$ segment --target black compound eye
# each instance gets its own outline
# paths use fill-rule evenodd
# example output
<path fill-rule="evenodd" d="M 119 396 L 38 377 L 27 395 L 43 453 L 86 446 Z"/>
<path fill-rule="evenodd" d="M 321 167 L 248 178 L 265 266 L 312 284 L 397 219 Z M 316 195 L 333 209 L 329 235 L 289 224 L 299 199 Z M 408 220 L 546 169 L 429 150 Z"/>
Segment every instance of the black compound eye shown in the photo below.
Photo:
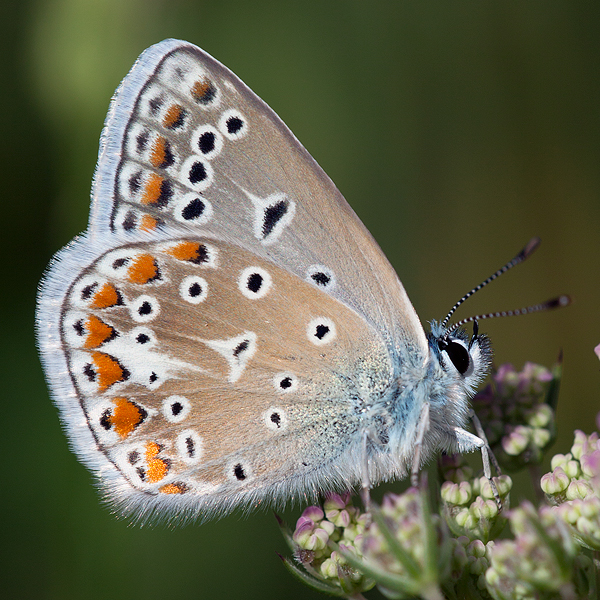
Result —
<path fill-rule="evenodd" d="M 440 349 L 445 350 L 454 366 L 461 375 L 464 375 L 467 371 L 470 365 L 470 356 L 468 351 L 463 344 L 452 340 L 444 341 L 444 344 L 440 343 Z"/>

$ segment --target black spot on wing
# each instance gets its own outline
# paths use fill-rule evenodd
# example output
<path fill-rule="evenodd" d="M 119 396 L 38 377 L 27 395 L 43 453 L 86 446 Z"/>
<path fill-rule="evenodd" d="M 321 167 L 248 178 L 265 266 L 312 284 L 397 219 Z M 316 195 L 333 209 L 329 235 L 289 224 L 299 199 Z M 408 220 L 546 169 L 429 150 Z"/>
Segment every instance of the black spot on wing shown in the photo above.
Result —
<path fill-rule="evenodd" d="M 320 324 L 316 326 L 315 336 L 320 340 L 321 340 L 328 334 L 330 330 L 329 326 L 328 326 L 324 324 Z"/>
<path fill-rule="evenodd" d="M 236 478 L 240 481 L 244 480 L 247 476 L 241 464 L 239 463 L 234 466 L 234 474 Z"/>
<path fill-rule="evenodd" d="M 186 205 L 182 211 L 182 215 L 183 219 L 188 220 L 193 220 L 201 217 L 205 210 L 205 203 L 199 198 L 195 198 Z"/>
<path fill-rule="evenodd" d="M 227 129 L 228 133 L 233 135 L 238 133 L 242 128 L 244 124 L 243 120 L 239 117 L 235 116 L 232 116 L 227 119 L 226 124 Z"/>
<path fill-rule="evenodd" d="M 288 389 L 292 386 L 292 382 L 293 383 L 291 378 L 286 376 L 279 381 L 279 384 L 280 388 L 284 389 Z"/>
<path fill-rule="evenodd" d="M 215 149 L 216 136 L 214 132 L 210 131 L 204 133 L 200 136 L 198 140 L 198 144 L 200 151 L 204 154 L 208 154 Z"/>
<path fill-rule="evenodd" d="M 260 290 L 263 282 L 263 276 L 258 273 L 253 273 L 248 277 L 247 282 L 247 287 L 249 291 L 256 293 Z"/>
<path fill-rule="evenodd" d="M 330 283 L 331 279 L 326 273 L 322 272 L 316 272 L 311 275 L 311 277 L 316 284 L 324 287 L 326 286 Z"/>
<path fill-rule="evenodd" d="M 287 213 L 289 209 L 289 202 L 286 200 L 279 200 L 279 201 L 265 208 L 263 213 L 262 234 L 263 240 L 271 234 L 278 223 Z"/>
<path fill-rule="evenodd" d="M 233 350 L 233 354 L 236 358 L 237 357 L 249 348 L 250 342 L 249 340 L 244 340 Z"/>

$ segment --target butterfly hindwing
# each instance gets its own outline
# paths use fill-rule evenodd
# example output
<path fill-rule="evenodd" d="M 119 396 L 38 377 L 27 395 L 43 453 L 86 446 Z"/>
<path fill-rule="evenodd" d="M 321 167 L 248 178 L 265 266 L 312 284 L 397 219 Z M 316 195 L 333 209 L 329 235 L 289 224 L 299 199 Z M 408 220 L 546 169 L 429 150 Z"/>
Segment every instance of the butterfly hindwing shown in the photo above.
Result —
<path fill-rule="evenodd" d="M 355 452 L 360 416 L 366 405 L 363 400 L 386 389 L 391 368 L 388 355 L 367 323 L 338 301 L 323 294 L 314 282 L 298 280 L 297 276 L 238 247 L 214 239 L 184 238 L 152 243 L 124 245 L 103 255 L 85 270 L 68 291 L 61 321 L 61 340 L 81 406 L 97 444 L 121 477 L 140 495 L 126 494 L 127 502 L 152 495 L 157 499 L 145 503 L 164 504 L 160 494 L 170 497 L 171 506 L 190 506 L 189 497 L 202 498 L 202 511 L 225 496 L 233 503 L 263 499 L 277 500 L 293 493 L 312 491 L 327 473 L 330 485 L 350 485 L 356 474 L 340 475 L 340 456 Z M 361 356 L 369 356 L 369 379 L 359 367 Z M 179 505 L 173 503 L 175 495 L 184 497 Z M 116 488 L 108 490 L 123 502 Z"/>

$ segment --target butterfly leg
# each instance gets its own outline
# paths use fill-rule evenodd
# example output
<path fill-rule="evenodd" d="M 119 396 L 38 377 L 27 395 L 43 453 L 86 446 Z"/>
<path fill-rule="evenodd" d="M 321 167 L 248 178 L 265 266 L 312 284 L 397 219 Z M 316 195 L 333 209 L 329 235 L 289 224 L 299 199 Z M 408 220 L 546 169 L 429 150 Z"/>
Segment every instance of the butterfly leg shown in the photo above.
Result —
<path fill-rule="evenodd" d="M 457 427 L 452 428 L 460 452 L 470 452 L 478 449 L 481 451 L 482 457 L 484 475 L 491 485 L 496 503 L 500 511 L 502 510 L 502 504 L 497 487 L 492 477 L 492 473 L 491 464 L 499 475 L 501 471 L 498 464 L 492 452 L 480 422 L 472 410 L 470 416 L 473 422 L 476 431 L 478 435 L 474 435 L 464 429 Z"/>
<path fill-rule="evenodd" d="M 430 425 L 429 414 L 429 404 L 427 401 L 421 410 L 417 426 L 417 433 L 415 441 L 415 448 L 413 458 L 411 473 L 411 484 L 414 488 L 418 486 L 418 477 L 421 465 L 421 453 L 424 437 L 428 430 Z"/>
<path fill-rule="evenodd" d="M 501 469 L 494 454 L 493 453 L 489 444 L 483 428 L 479 419 L 473 410 L 471 409 L 469 415 L 477 434 L 484 444 L 481 448 L 484 471 L 484 475 L 490 483 L 499 510 L 502 511 L 502 504 L 497 487 L 491 475 L 491 464 L 493 464 L 494 469 L 498 475 L 501 475 Z"/>
<path fill-rule="evenodd" d="M 489 452 L 489 457 L 494 468 L 494 469 L 499 476 L 502 472 L 499 464 L 489 445 L 488 441 L 483 428 L 479 419 L 473 410 L 471 408 L 469 416 L 472 422 L 478 436 L 484 443 L 486 447 Z"/>

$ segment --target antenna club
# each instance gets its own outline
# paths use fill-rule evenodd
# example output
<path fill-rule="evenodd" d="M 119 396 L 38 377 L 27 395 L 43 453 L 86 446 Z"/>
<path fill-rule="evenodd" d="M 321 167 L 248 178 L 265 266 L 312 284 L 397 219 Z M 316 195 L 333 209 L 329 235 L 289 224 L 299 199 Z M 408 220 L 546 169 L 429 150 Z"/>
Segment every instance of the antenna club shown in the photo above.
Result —
<path fill-rule="evenodd" d="M 548 308 L 553 308 L 564 307 L 569 305 L 573 302 L 572 298 L 568 295 L 562 295 L 558 297 L 553 299 L 552 299 L 547 302 Z"/>
<path fill-rule="evenodd" d="M 541 243 L 541 239 L 536 236 L 530 240 L 520 253 L 519 257 L 523 260 L 527 258 L 538 248 Z"/>

